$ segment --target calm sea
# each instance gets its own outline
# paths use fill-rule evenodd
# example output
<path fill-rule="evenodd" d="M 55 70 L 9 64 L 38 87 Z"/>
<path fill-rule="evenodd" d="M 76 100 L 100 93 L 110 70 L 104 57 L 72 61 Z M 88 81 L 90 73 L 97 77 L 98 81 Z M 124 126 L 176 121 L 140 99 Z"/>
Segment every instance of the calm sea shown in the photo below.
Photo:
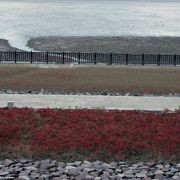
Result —
<path fill-rule="evenodd" d="M 27 49 L 26 44 L 31 37 L 44 36 L 130 36 L 180 36 L 180 1 L 174 0 L 99 0 L 8 0 L 0 0 L 0 37 L 9 40 L 10 44 L 19 48 Z"/>

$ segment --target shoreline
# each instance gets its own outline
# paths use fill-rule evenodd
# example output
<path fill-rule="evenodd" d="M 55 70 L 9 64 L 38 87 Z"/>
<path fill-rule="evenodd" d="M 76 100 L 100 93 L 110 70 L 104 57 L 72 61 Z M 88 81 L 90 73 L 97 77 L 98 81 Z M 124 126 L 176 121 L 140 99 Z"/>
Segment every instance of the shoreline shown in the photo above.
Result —
<path fill-rule="evenodd" d="M 32 38 L 27 42 L 27 46 L 31 48 L 35 51 L 49 51 L 82 52 L 104 52 L 111 53 L 109 52 L 118 53 L 153 53 L 158 54 L 156 53 L 167 54 L 180 54 L 180 37 L 152 37 L 130 36 L 108 36 L 110 37 L 98 36 L 47 36 L 38 37 Z M 18 47 L 11 47 L 7 40 L 3 39 L 0 39 L 0 51 L 15 51 L 15 50 L 19 51 Z"/>

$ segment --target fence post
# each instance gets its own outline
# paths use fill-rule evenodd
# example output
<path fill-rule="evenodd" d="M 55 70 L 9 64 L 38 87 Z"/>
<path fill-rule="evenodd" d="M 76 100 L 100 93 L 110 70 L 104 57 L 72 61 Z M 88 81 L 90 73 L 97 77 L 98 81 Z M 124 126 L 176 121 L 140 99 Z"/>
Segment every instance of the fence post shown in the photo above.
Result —
<path fill-rule="evenodd" d="M 65 53 L 63 51 L 63 56 L 62 63 L 64 64 Z"/>
<path fill-rule="evenodd" d="M 126 65 L 128 65 L 128 56 L 129 56 L 127 52 L 126 57 Z"/>
<path fill-rule="evenodd" d="M 81 53 L 79 51 L 78 56 L 78 64 L 80 64 Z"/>
<path fill-rule="evenodd" d="M 0 61 L 2 61 L 2 52 L 0 50 Z"/>
<path fill-rule="evenodd" d="M 142 55 L 142 66 L 144 66 L 144 52 Z"/>
<path fill-rule="evenodd" d="M 109 58 L 109 65 L 113 65 L 112 64 L 113 53 L 110 53 Z"/>
<path fill-rule="evenodd" d="M 173 62 L 175 67 L 176 65 L 176 60 L 177 58 L 176 53 L 173 57 Z"/>
<path fill-rule="evenodd" d="M 49 54 L 47 50 L 46 55 L 46 61 L 47 65 L 48 63 L 49 58 L 48 60 L 49 57 L 48 56 Z"/>
<path fill-rule="evenodd" d="M 15 58 L 14 62 L 16 63 L 17 61 L 17 52 L 15 50 L 14 54 Z"/>
<path fill-rule="evenodd" d="M 97 56 L 96 52 L 94 52 L 94 64 L 98 63 L 96 61 L 96 56 Z"/>
<path fill-rule="evenodd" d="M 33 54 L 31 50 L 30 55 L 30 63 L 32 63 Z"/>
<path fill-rule="evenodd" d="M 158 66 L 160 66 L 160 56 L 162 55 L 158 54 L 157 57 L 158 57 L 157 62 L 158 60 Z"/>

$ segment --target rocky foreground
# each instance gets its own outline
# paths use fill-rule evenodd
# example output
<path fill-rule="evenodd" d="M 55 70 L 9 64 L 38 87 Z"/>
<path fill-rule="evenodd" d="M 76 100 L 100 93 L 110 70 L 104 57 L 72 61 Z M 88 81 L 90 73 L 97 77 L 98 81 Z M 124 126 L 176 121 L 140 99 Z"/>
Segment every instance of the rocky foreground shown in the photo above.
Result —
<path fill-rule="evenodd" d="M 126 162 L 122 161 L 118 162 L 113 162 L 108 164 L 100 161 L 91 162 L 87 161 L 82 162 L 78 161 L 71 163 L 64 163 L 53 160 L 48 159 L 39 161 L 25 160 L 17 160 L 13 161 L 8 159 L 0 162 L 0 180 L 14 180 L 12 179 L 21 180 L 29 180 L 33 179 L 46 180 L 52 179 L 53 180 L 65 180 L 69 179 L 76 180 L 118 180 L 125 179 L 148 180 L 153 179 L 168 180 L 172 179 L 176 180 L 180 180 L 180 164 L 172 163 L 165 163 L 161 162 L 155 163 L 142 163 L 142 162 L 135 164 L 128 165 Z"/>

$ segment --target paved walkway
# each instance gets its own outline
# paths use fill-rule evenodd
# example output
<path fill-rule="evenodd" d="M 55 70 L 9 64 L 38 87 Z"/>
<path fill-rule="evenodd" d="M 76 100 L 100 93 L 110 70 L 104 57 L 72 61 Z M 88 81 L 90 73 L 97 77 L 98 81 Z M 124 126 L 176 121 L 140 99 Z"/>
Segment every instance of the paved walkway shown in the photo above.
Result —
<path fill-rule="evenodd" d="M 17 94 L 0 94 L 0 107 L 6 107 L 8 101 L 13 101 L 16 107 L 22 107 L 45 108 L 47 107 L 52 108 L 78 108 L 102 108 L 109 109 L 132 110 L 157 110 L 157 111 L 166 109 L 173 110 L 178 109 L 180 106 L 180 97 L 166 97 L 158 96 L 160 97 L 129 96 L 97 96 L 75 95 L 41 95 L 43 94 L 37 95 L 33 95 L 29 94 L 25 95 Z"/>

